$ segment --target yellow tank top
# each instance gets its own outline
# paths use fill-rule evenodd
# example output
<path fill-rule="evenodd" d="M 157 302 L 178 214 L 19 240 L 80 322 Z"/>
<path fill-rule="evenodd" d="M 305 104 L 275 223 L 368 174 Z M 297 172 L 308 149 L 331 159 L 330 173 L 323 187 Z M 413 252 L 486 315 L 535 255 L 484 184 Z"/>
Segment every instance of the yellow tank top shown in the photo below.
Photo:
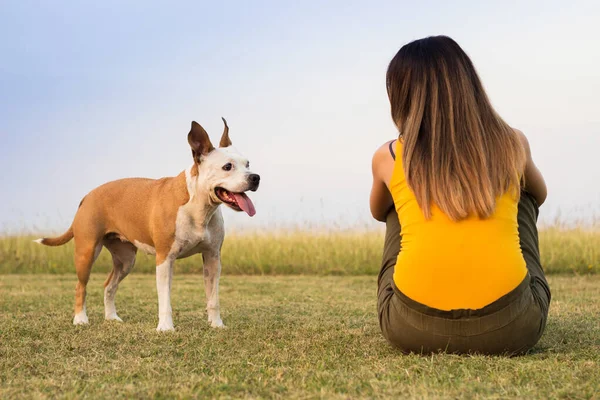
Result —
<path fill-rule="evenodd" d="M 396 158 L 391 181 L 389 186 L 401 226 L 401 250 L 398 256 L 393 278 L 398 289 L 410 298 L 422 304 L 441 310 L 464 309 L 479 309 L 493 302 L 517 287 L 526 276 L 527 268 L 520 247 L 517 220 L 518 203 L 509 192 L 498 198 L 495 212 L 491 217 L 483 220 L 476 216 L 457 222 L 450 220 L 437 206 L 432 205 L 432 219 L 426 220 L 411 189 L 407 185 L 401 158 L 402 152 L 402 141 L 396 141 Z"/>

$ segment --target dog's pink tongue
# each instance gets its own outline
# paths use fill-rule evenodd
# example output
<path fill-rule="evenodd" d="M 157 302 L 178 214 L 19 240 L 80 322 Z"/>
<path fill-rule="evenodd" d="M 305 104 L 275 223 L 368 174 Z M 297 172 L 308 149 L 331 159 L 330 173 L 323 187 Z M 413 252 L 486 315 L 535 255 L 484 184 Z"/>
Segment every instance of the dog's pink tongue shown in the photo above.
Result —
<path fill-rule="evenodd" d="M 254 216 L 256 212 L 253 204 L 249 197 L 244 193 L 233 193 L 234 196 L 237 202 L 238 206 L 250 216 Z"/>

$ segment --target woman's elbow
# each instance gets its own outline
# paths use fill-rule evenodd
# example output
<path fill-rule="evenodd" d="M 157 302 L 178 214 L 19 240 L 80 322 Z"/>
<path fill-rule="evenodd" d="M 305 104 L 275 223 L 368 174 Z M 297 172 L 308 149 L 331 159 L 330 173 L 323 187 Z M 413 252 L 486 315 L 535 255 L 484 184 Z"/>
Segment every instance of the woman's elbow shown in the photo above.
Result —
<path fill-rule="evenodd" d="M 387 218 L 387 216 L 392 207 L 393 206 L 389 206 L 375 205 L 371 204 L 370 209 L 372 217 L 376 220 L 380 222 L 386 222 Z"/>
<path fill-rule="evenodd" d="M 538 206 L 541 206 L 545 201 L 547 197 L 547 189 L 545 185 L 541 185 L 537 184 L 539 185 L 530 185 L 525 187 L 525 191 L 529 193 L 535 200 Z"/>
<path fill-rule="evenodd" d="M 373 210 L 371 210 L 372 217 L 376 220 L 380 222 L 386 222 L 387 215 L 383 214 L 385 213 L 376 212 Z"/>
<path fill-rule="evenodd" d="M 538 204 L 538 206 L 540 206 L 546 201 L 547 197 L 547 187 L 546 189 L 545 187 L 538 191 L 540 192 L 535 196 Z"/>
<path fill-rule="evenodd" d="M 531 189 L 531 193 L 536 200 L 538 206 L 541 206 L 545 201 L 547 197 L 548 193 L 547 186 L 544 180 L 540 173 L 538 178 L 532 182 Z"/>

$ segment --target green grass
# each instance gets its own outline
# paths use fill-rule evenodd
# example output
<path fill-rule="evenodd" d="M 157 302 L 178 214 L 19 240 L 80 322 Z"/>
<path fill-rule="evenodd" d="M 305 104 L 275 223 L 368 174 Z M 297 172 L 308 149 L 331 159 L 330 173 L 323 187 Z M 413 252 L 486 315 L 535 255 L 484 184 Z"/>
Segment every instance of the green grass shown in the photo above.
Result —
<path fill-rule="evenodd" d="M 389 347 L 379 331 L 375 306 L 376 276 L 223 276 L 221 288 L 222 315 L 229 328 L 221 330 L 210 329 L 205 321 L 202 277 L 197 275 L 176 275 L 173 286 L 175 333 L 159 334 L 154 330 L 157 322 L 157 301 L 154 276 L 135 274 L 123 281 L 117 296 L 117 306 L 124 323 L 103 322 L 102 288 L 103 274 L 95 273 L 90 281 L 88 299 L 89 327 L 75 327 L 71 325 L 75 275 L 5 275 L 0 277 L 0 398 L 50 398 L 63 397 L 116 398 L 265 397 L 288 398 L 570 398 L 597 398 L 600 391 L 600 276 L 550 276 L 553 298 L 546 332 L 531 354 L 517 358 L 439 355 L 429 356 L 403 355 Z"/>
<path fill-rule="evenodd" d="M 378 273 L 383 241 L 383 231 L 354 230 L 344 231 L 313 231 L 300 229 L 273 233 L 227 234 L 222 253 L 223 270 L 228 274 L 263 274 L 369 275 Z M 600 230 L 597 225 L 589 229 L 577 228 L 565 228 L 558 225 L 542 229 L 540 233 L 540 248 L 543 265 L 547 273 L 571 273 L 582 274 L 595 273 L 600 270 Z M 0 237 L 0 274 L 13 273 L 65 273 L 74 271 L 72 241 L 63 247 L 49 248 L 32 242 L 33 237 L 24 236 Z M 180 273 L 196 273 L 202 271 L 202 263 L 199 256 L 176 261 L 176 271 Z M 155 269 L 154 258 L 139 252 L 134 271 L 152 274 Z M 94 271 L 108 272 L 112 266 L 110 256 L 105 249 L 94 266 Z"/>

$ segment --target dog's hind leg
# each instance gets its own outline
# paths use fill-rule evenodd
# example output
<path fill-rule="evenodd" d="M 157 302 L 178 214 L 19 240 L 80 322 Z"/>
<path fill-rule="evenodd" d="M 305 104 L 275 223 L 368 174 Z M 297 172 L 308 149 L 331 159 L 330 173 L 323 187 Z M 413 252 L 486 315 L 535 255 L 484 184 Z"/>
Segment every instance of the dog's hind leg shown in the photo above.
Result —
<path fill-rule="evenodd" d="M 135 261 L 137 249 L 134 245 L 128 242 L 124 242 L 119 239 L 104 239 L 103 244 L 108 249 L 112 256 L 113 262 L 113 268 L 104 285 L 105 289 L 104 292 L 105 320 L 114 320 L 122 322 L 121 318 L 117 314 L 115 304 L 115 298 L 119 283 L 127 276 L 133 267 Z"/>
<path fill-rule="evenodd" d="M 73 324 L 76 325 L 89 324 L 86 309 L 86 288 L 89 278 L 92 266 L 102 248 L 102 244 L 94 241 L 84 241 L 75 239 L 75 263 L 78 280 L 76 287 L 75 304 Z"/>
<path fill-rule="evenodd" d="M 225 327 L 220 315 L 220 308 L 218 292 L 221 269 L 220 252 L 216 251 L 217 252 L 207 252 L 202 254 L 204 265 L 204 276 L 205 290 L 207 301 L 207 307 L 208 321 L 212 327 Z"/>

